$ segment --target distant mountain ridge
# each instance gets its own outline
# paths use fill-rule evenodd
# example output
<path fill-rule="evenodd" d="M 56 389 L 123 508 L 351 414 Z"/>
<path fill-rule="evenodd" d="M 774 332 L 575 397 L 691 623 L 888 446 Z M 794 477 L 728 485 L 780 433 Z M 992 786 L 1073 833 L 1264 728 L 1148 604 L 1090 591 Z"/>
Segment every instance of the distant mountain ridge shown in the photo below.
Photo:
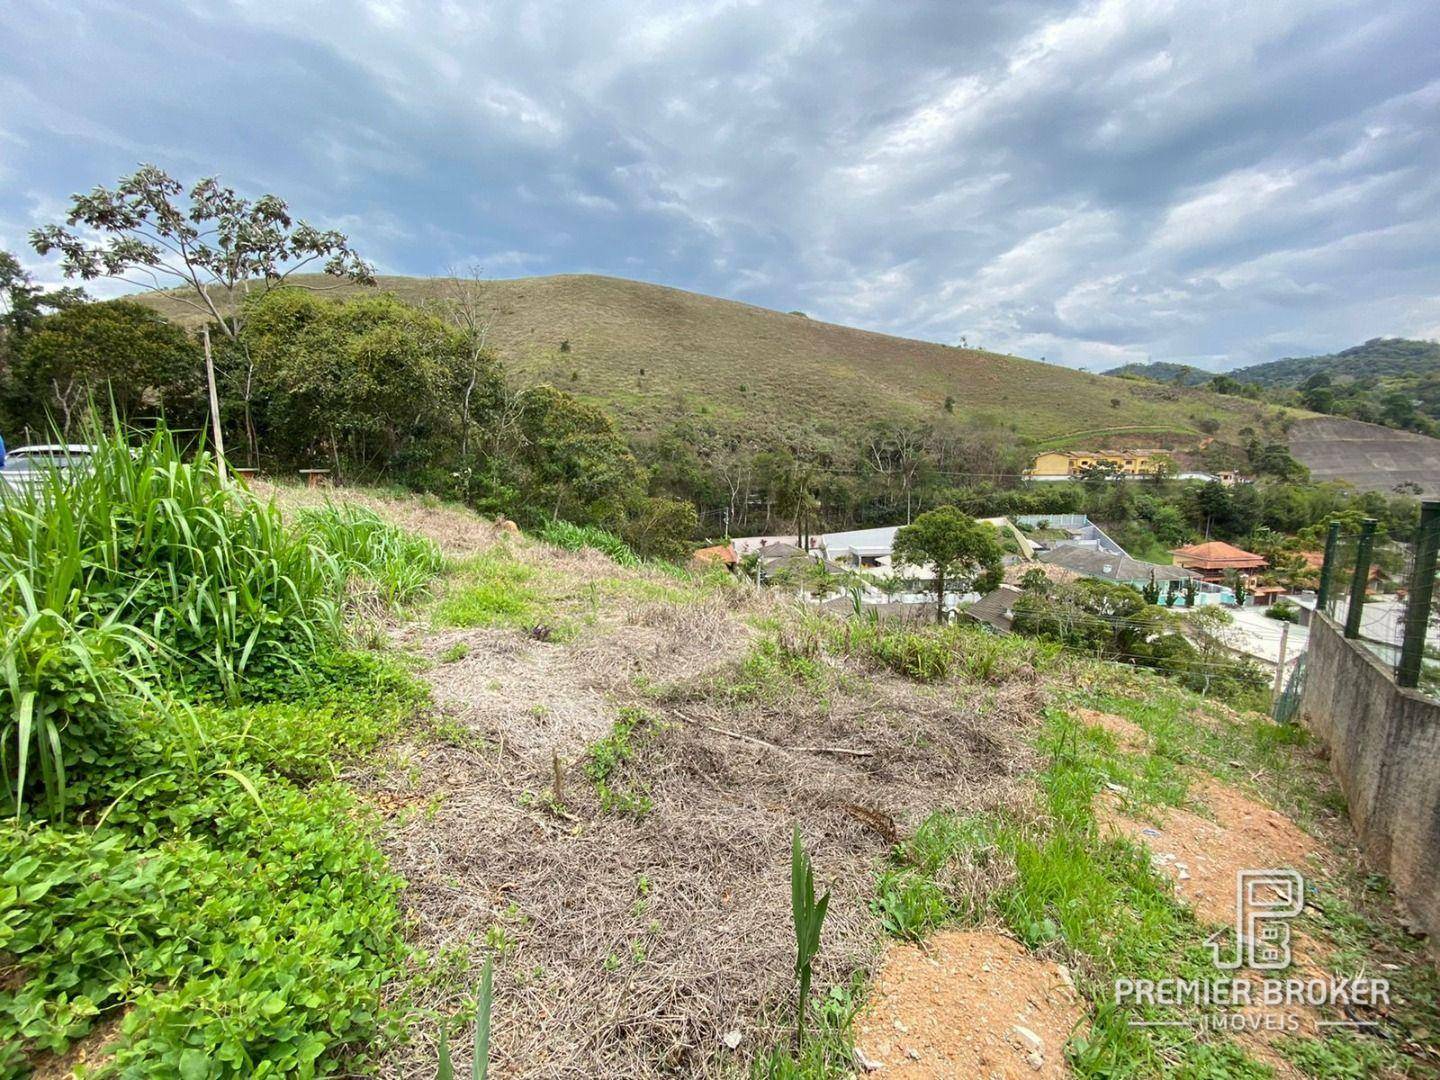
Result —
<path fill-rule="evenodd" d="M 1241 368 L 1227 374 L 1243 382 L 1254 382 L 1264 386 L 1296 386 L 1320 372 L 1332 377 L 1371 378 L 1421 376 L 1440 372 L 1440 342 L 1396 338 L 1374 338 L 1362 344 L 1331 354 L 1283 359 Z"/>
<path fill-rule="evenodd" d="M 1315 374 L 1323 373 L 1335 378 L 1368 379 L 1418 377 L 1440 373 L 1440 342 L 1398 338 L 1373 338 L 1366 342 L 1331 354 L 1286 358 L 1219 372 L 1208 371 L 1169 361 L 1128 364 L 1106 371 L 1105 375 L 1147 379 L 1157 382 L 1187 386 L 1203 386 L 1220 374 L 1227 375 L 1241 383 L 1254 383 L 1264 387 L 1297 387 Z"/>

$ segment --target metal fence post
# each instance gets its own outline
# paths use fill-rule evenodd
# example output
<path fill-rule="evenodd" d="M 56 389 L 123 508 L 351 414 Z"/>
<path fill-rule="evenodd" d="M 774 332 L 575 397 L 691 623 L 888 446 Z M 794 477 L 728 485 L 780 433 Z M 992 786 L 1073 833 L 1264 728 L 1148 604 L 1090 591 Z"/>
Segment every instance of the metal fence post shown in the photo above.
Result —
<path fill-rule="evenodd" d="M 1332 521 L 1329 526 L 1326 538 L 1316 606 L 1317 611 L 1325 613 L 1333 583 L 1335 556 L 1336 556 L 1341 525 L 1339 521 Z"/>
<path fill-rule="evenodd" d="M 1344 631 L 1344 637 L 1352 639 L 1358 638 L 1360 634 L 1365 594 L 1371 569 L 1374 535 L 1379 522 L 1375 519 L 1366 517 L 1362 523 L 1357 549 L 1355 569 L 1351 584 L 1349 603 Z"/>
<path fill-rule="evenodd" d="M 1435 585 L 1437 554 L 1440 550 L 1440 501 L 1426 501 L 1422 503 L 1420 523 L 1414 550 L 1414 563 L 1406 612 L 1403 641 L 1397 673 L 1397 684 L 1402 687 L 1413 688 L 1418 686 L 1423 662 L 1425 643 Z"/>

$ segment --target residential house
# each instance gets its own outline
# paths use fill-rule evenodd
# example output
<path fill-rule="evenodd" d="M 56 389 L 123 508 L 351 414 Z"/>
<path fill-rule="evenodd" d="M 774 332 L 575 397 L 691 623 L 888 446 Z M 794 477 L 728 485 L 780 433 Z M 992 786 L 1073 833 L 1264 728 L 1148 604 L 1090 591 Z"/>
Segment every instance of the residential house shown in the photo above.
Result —
<path fill-rule="evenodd" d="M 1048 566 L 1059 567 L 1077 575 L 1141 588 L 1153 578 L 1164 587 L 1172 580 L 1182 581 L 1199 576 L 1178 566 L 1148 563 L 1126 555 L 1117 555 L 1101 549 L 1066 545 L 1041 553 L 1037 560 Z"/>
<path fill-rule="evenodd" d="M 1223 583 L 1233 571 L 1247 575 L 1261 572 L 1269 565 L 1263 556 L 1249 552 L 1222 541 L 1208 541 L 1200 544 L 1182 546 L 1171 551 L 1176 563 L 1199 574 L 1203 580 L 1213 583 Z"/>
<path fill-rule="evenodd" d="M 1178 566 L 1150 563 L 1098 549 L 1074 546 L 1062 546 L 1038 555 L 1039 562 L 1048 567 L 1060 567 L 1076 575 L 1143 589 L 1153 579 L 1167 595 L 1173 582 L 1178 590 L 1188 578 L 1196 581 L 1196 606 L 1207 606 L 1234 602 L 1233 593 L 1219 585 L 1205 582 L 1199 574 Z"/>
<path fill-rule="evenodd" d="M 1026 474 L 1027 479 L 1047 481 L 1074 479 L 1082 477 L 1089 468 L 1106 465 L 1112 466 L 1120 478 L 1141 478 L 1153 476 L 1171 463 L 1168 452 L 1158 449 L 1112 451 L 1053 451 L 1039 454 Z"/>
<path fill-rule="evenodd" d="M 961 614 L 992 629 L 1008 634 L 1013 628 L 1014 602 L 1024 595 L 1024 590 L 1008 585 L 1001 585 L 965 609 Z"/>

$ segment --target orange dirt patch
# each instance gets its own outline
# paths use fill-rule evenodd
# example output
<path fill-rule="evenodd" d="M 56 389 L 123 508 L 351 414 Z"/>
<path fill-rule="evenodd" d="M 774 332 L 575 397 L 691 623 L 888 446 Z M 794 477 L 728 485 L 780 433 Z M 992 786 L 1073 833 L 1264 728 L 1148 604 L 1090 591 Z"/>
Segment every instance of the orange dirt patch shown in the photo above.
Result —
<path fill-rule="evenodd" d="M 1085 1012 L 1066 971 L 1058 965 L 1040 960 L 1011 938 L 985 932 L 950 931 L 937 934 L 922 945 L 896 944 L 888 950 L 871 995 L 856 1027 L 857 1064 L 863 1072 L 920 1080 L 947 1078 L 986 1078 L 990 1080 L 1022 1080 L 1071 1076 L 1062 1050 Z"/>
<path fill-rule="evenodd" d="M 1110 799 L 1096 811 L 1102 825 L 1150 849 L 1153 864 L 1175 881 L 1178 896 L 1189 903 L 1203 923 L 1220 927 L 1234 926 L 1237 871 L 1249 869 L 1294 869 L 1308 874 L 1319 863 L 1320 844 L 1283 815 L 1207 775 L 1194 777 L 1191 794 L 1215 816 L 1213 821 L 1191 811 L 1176 809 L 1165 812 L 1159 828 L 1123 817 Z M 1319 1013 L 1308 1006 L 1288 1006 L 1278 1009 L 1257 1005 L 1237 1010 L 1258 1026 L 1239 1036 L 1249 1052 L 1269 1066 L 1281 1080 L 1302 1075 L 1272 1047 L 1284 1031 L 1264 1026 L 1267 1014 L 1299 1016 L 1303 1033 L 1310 1033 Z M 1315 942 L 1296 932 L 1292 942 L 1292 966 L 1286 974 L 1300 978 L 1319 977 Z M 1236 974 L 1257 978 L 1273 973 L 1244 970 Z"/>
<path fill-rule="evenodd" d="M 1213 821 L 1190 811 L 1177 809 L 1166 812 L 1159 828 L 1123 817 L 1111 802 L 1097 813 L 1103 824 L 1150 849 L 1155 864 L 1175 880 L 1178 895 L 1193 907 L 1198 917 L 1205 923 L 1226 926 L 1234 921 L 1236 872 L 1243 869 L 1287 868 L 1306 871 L 1318 855 L 1321 845 L 1284 816 L 1211 777 L 1196 777 L 1191 793 L 1213 813 Z"/>
<path fill-rule="evenodd" d="M 1078 718 L 1087 725 L 1104 729 L 1114 737 L 1118 745 L 1128 750 L 1143 750 L 1148 746 L 1149 736 L 1142 727 L 1123 717 L 1095 710 L 1082 708 L 1075 711 Z"/>

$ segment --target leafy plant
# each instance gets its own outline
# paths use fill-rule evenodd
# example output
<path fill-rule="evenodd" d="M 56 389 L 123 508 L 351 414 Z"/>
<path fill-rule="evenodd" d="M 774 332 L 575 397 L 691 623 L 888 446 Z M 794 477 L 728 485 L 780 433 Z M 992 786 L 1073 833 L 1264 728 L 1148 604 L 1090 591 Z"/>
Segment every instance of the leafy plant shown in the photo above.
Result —
<path fill-rule="evenodd" d="M 633 755 L 632 737 L 652 719 L 646 711 L 633 707 L 625 707 L 620 710 L 619 716 L 610 734 L 588 747 L 584 769 L 594 784 L 602 811 L 643 815 L 653 809 L 653 800 L 643 790 L 637 791 L 613 783 L 613 773 Z"/>
<path fill-rule="evenodd" d="M 491 1010 L 493 986 L 493 973 L 492 958 L 487 957 L 482 972 L 476 1010 L 471 1075 L 472 1080 L 487 1080 L 489 1065 Z M 446 1026 L 442 1023 L 440 1027 L 438 1051 L 439 1061 L 436 1080 L 454 1080 L 455 1075 L 451 1059 Z"/>
<path fill-rule="evenodd" d="M 542 541 L 567 550 L 576 551 L 589 548 L 599 551 L 621 566 L 633 567 L 640 565 L 640 560 L 628 544 L 613 534 L 595 526 L 579 525 L 557 518 L 548 521 L 540 527 L 536 534 Z"/>
<path fill-rule="evenodd" d="M 796 1028 L 796 1047 L 804 1047 L 805 1026 L 813 969 L 813 960 L 819 951 L 820 937 L 830 898 L 829 890 L 817 901 L 815 895 L 813 868 L 810 858 L 803 848 L 798 825 L 795 825 L 792 837 L 791 887 L 792 891 L 792 913 L 797 944 L 796 975 L 799 986 Z"/>

